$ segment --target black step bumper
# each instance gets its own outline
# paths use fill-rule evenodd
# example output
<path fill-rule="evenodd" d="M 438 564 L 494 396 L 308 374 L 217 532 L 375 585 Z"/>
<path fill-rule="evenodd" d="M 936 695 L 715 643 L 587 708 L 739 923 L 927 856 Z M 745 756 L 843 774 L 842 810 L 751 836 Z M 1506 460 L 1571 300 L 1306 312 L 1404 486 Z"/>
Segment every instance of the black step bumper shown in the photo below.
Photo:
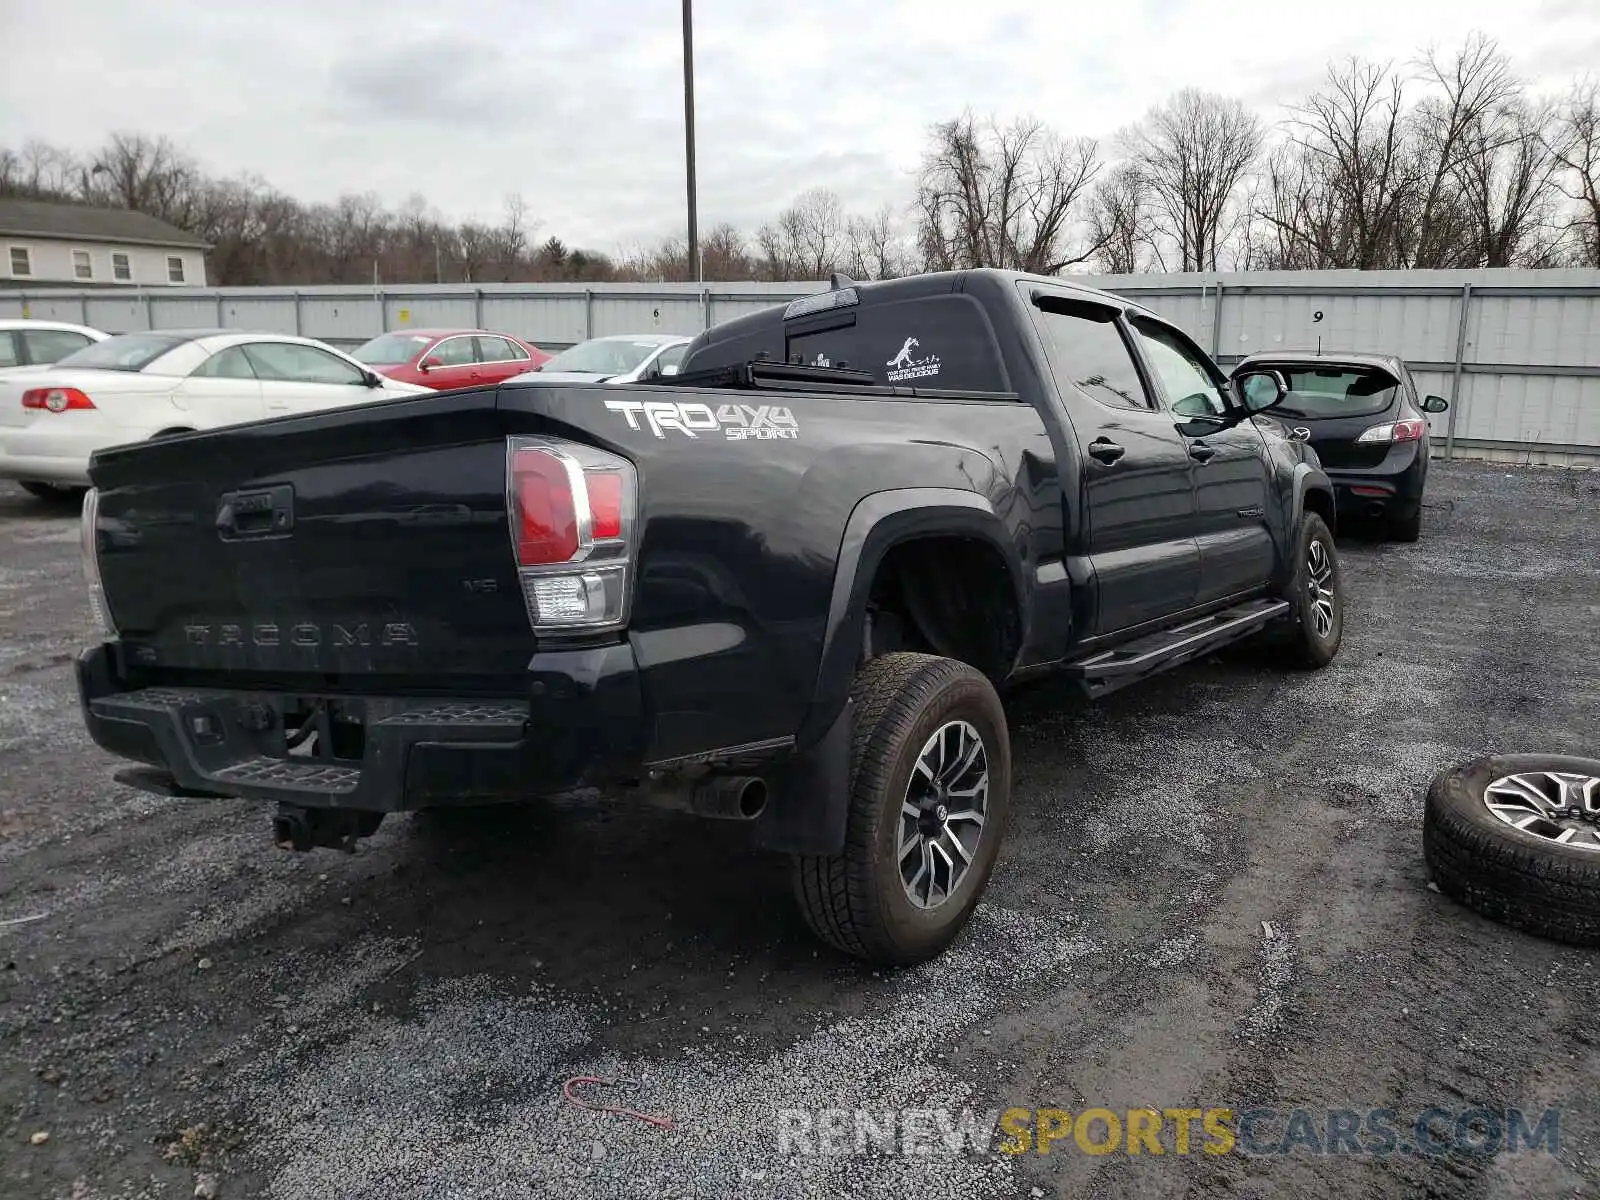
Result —
<path fill-rule="evenodd" d="M 302 806 L 392 812 L 450 805 L 513 801 L 606 783 L 630 775 L 641 759 L 642 705 L 636 663 L 627 644 L 537 654 L 529 665 L 527 695 L 518 699 L 406 697 L 340 693 L 313 694 L 206 687 L 132 686 L 119 681 L 113 647 L 101 644 L 84 652 L 76 662 L 80 701 L 87 728 L 96 744 L 113 754 L 157 770 L 127 773 L 126 783 L 174 794 L 248 798 Z M 284 729 L 304 725 L 308 708 L 323 731 L 311 755 L 297 756 L 285 750 Z"/>

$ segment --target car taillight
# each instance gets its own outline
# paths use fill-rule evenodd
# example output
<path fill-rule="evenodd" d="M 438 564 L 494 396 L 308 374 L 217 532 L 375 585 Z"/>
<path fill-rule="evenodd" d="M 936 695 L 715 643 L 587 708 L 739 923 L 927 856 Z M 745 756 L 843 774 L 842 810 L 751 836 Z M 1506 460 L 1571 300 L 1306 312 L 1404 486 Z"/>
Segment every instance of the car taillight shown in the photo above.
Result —
<path fill-rule="evenodd" d="M 52 388 L 36 388 L 25 390 L 20 401 L 25 409 L 45 410 L 56 413 L 72 410 L 95 409 L 94 405 L 86 394 L 79 389 L 68 387 L 56 387 Z"/>
<path fill-rule="evenodd" d="M 1416 419 L 1408 419 L 1397 422 L 1370 427 L 1357 437 L 1357 443 L 1378 444 L 1421 440 L 1427 430 L 1426 420 Z"/>
<path fill-rule="evenodd" d="M 601 630 L 625 626 L 630 602 L 630 570 L 637 510 L 637 477 L 633 464 L 615 455 L 582 444 L 537 437 L 508 438 L 507 503 L 511 537 L 529 618 L 535 630 Z"/>
<path fill-rule="evenodd" d="M 97 489 L 92 488 L 85 494 L 80 519 L 80 547 L 82 564 L 89 593 L 91 611 L 106 640 L 115 641 L 120 637 L 104 592 L 98 559 L 98 508 L 99 498 Z"/>

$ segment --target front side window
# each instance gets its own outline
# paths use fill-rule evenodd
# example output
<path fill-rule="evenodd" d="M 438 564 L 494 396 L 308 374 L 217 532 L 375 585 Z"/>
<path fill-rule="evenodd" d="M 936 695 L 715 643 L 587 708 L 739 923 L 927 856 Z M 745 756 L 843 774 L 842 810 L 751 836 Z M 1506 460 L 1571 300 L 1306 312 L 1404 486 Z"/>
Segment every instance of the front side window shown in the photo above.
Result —
<path fill-rule="evenodd" d="M 255 380 L 256 374 L 242 346 L 233 346 L 220 351 L 210 357 L 193 373 L 196 377 L 209 378 Z"/>
<path fill-rule="evenodd" d="M 265 342 L 246 345 L 244 350 L 257 376 L 264 381 L 348 385 L 365 383 L 365 378 L 357 367 L 319 348 L 293 343 L 274 343 Z"/>
<path fill-rule="evenodd" d="M 170 283 L 185 283 L 185 275 L 184 264 L 182 256 L 167 256 L 167 268 Z"/>
<path fill-rule="evenodd" d="M 1048 297 L 1036 302 L 1034 315 L 1056 383 L 1063 392 L 1074 391 L 1108 407 L 1150 410 L 1151 405 L 1133 358 L 1117 323 L 1115 310 L 1104 306 Z"/>
<path fill-rule="evenodd" d="M 1173 412 L 1187 416 L 1224 415 L 1227 411 L 1227 402 L 1223 392 L 1224 382 L 1200 353 L 1181 336 L 1169 328 L 1143 318 L 1135 317 L 1130 321 L 1155 372 Z"/>

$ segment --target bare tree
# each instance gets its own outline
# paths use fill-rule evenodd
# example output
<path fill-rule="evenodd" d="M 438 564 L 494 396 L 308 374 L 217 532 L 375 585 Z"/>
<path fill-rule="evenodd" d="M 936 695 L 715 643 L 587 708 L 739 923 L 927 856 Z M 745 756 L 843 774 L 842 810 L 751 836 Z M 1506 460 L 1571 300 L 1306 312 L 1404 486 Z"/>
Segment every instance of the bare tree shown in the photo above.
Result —
<path fill-rule="evenodd" d="M 1421 60 L 1423 79 L 1441 93 L 1421 101 L 1412 117 L 1420 192 L 1412 237 L 1414 246 L 1404 265 L 1415 267 L 1474 266 L 1477 255 L 1462 252 L 1476 232 L 1474 219 L 1461 198 L 1462 170 L 1469 157 L 1493 158 L 1519 138 L 1515 126 L 1499 118 L 1519 98 L 1522 86 L 1494 42 L 1476 33 L 1448 60 L 1431 49 Z"/>
<path fill-rule="evenodd" d="M 1470 128 L 1465 139 L 1465 148 L 1455 172 L 1463 212 L 1474 228 L 1469 247 L 1475 265 L 1494 267 L 1551 265 L 1558 254 L 1563 232 L 1558 214 L 1560 162 L 1549 147 L 1556 116 L 1551 105 L 1530 103 L 1519 95 Z"/>
<path fill-rule="evenodd" d="M 1143 263 L 1153 260 L 1160 266 L 1160 254 L 1152 236 L 1150 208 L 1151 190 L 1145 177 L 1130 164 L 1122 163 L 1111 170 L 1096 184 L 1089 206 L 1090 239 L 1099 247 L 1098 257 L 1100 269 L 1109 274 L 1130 274 L 1141 270 Z"/>
<path fill-rule="evenodd" d="M 1216 269 L 1236 194 L 1263 149 L 1264 135 L 1259 119 L 1238 100 L 1189 88 L 1176 93 L 1167 103 L 1151 110 L 1144 121 L 1123 136 L 1127 152 L 1152 192 L 1154 209 L 1164 233 L 1176 244 L 1182 271 Z"/>
<path fill-rule="evenodd" d="M 934 127 L 917 186 L 918 240 L 927 267 L 939 269 L 993 266 L 1051 275 L 1098 253 L 1098 244 L 1072 243 L 1068 232 L 1100 168 L 1098 148 L 1091 139 L 1064 139 L 1033 117 L 1023 117 L 1004 127 L 992 119 L 980 124 L 971 112 Z"/>
<path fill-rule="evenodd" d="M 846 252 L 844 256 L 844 269 L 851 277 L 859 279 L 890 279 L 909 273 L 911 269 L 910 257 L 902 241 L 892 205 L 886 203 L 870 216 L 851 216 L 846 223 Z"/>
<path fill-rule="evenodd" d="M 1563 174 L 1557 186 L 1574 207 L 1569 227 L 1576 243 L 1578 258 L 1584 265 L 1600 267 L 1600 81 L 1586 79 L 1575 86 L 1561 110 L 1547 145 Z"/>

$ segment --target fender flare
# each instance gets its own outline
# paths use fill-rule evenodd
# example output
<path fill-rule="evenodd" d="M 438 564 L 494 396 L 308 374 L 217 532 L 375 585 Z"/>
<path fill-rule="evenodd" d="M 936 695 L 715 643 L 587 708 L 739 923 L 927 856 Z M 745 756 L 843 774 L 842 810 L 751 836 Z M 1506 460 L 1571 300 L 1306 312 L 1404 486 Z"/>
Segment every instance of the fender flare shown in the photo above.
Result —
<path fill-rule="evenodd" d="M 850 691 L 864 634 L 867 596 L 878 568 L 892 547 L 921 536 L 967 536 L 986 542 L 1001 555 L 1011 581 L 1026 633 L 1029 617 L 1021 556 L 990 502 L 978 493 L 947 487 L 910 487 L 871 493 L 858 502 L 847 521 L 840 543 L 823 643 L 811 703 L 796 736 L 796 753 L 779 774 L 773 803 L 756 823 L 755 841 L 764 848 L 798 854 L 832 854 L 843 845 L 848 814 L 853 720 Z"/>
<path fill-rule="evenodd" d="M 963 536 L 982 541 L 995 550 L 1005 564 L 1025 630 L 1028 622 L 1027 596 L 1023 586 L 1026 575 L 1019 551 L 989 500 L 979 493 L 946 487 L 909 487 L 871 493 L 859 501 L 851 513 L 842 536 L 830 600 L 827 625 L 810 709 L 803 733 L 819 733 L 829 725 L 848 696 L 864 633 L 867 597 L 877 570 L 892 547 L 923 536 Z"/>
<path fill-rule="evenodd" d="M 1330 511 L 1335 511 L 1336 499 L 1334 488 L 1331 481 L 1324 471 L 1307 463 L 1297 464 L 1294 475 L 1294 496 L 1291 528 L 1297 530 L 1306 507 L 1306 499 L 1313 491 L 1326 495 Z M 1330 533 L 1336 531 L 1330 522 Z"/>

